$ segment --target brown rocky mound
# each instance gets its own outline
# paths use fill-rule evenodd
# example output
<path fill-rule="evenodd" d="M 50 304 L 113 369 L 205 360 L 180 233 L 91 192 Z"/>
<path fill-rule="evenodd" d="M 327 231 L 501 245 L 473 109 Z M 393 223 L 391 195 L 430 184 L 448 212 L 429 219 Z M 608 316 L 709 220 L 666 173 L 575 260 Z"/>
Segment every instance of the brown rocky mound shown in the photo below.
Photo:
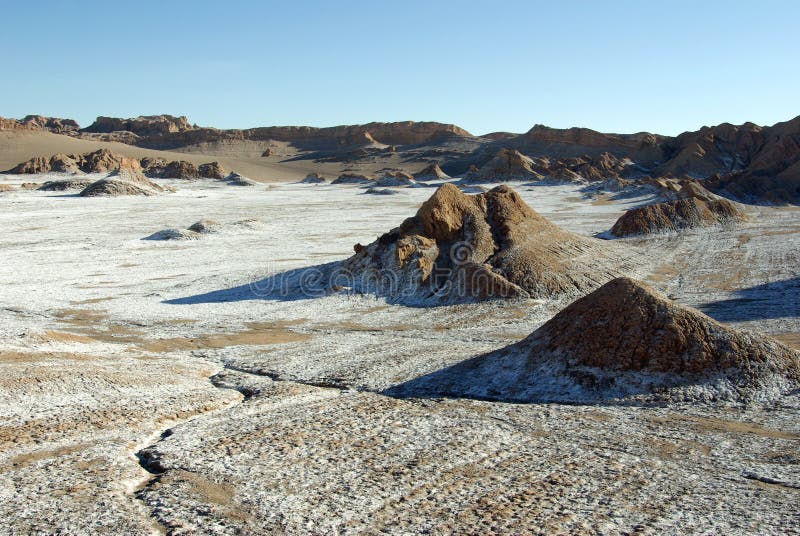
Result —
<path fill-rule="evenodd" d="M 195 179 L 200 177 L 199 173 L 194 164 L 184 161 L 172 161 L 167 164 L 163 172 L 163 176 L 167 178 L 188 179 Z"/>
<path fill-rule="evenodd" d="M 621 216 L 610 230 L 610 234 L 617 237 L 625 237 L 638 235 L 681 230 L 695 227 L 708 226 L 731 222 L 742 222 L 747 220 L 747 216 L 731 202 L 725 199 L 713 198 L 702 186 L 690 185 L 686 187 L 685 197 L 674 200 L 631 209 Z"/>
<path fill-rule="evenodd" d="M 620 273 L 619 250 L 595 239 L 579 236 L 561 229 L 531 209 L 515 191 L 505 186 L 499 186 L 483 194 L 467 195 L 448 182 L 441 186 L 422 206 L 416 215 L 367 246 L 355 245 L 356 254 L 343 264 L 354 290 L 384 295 L 396 301 L 425 304 L 450 303 L 517 296 L 543 298 L 576 295 L 592 290 Z"/>
<path fill-rule="evenodd" d="M 326 179 L 317 173 L 310 173 L 300 182 L 307 184 L 316 184 L 325 183 Z"/>
<path fill-rule="evenodd" d="M 486 182 L 532 180 L 542 180 L 544 177 L 533 169 L 534 165 L 534 160 L 513 149 L 501 148 L 494 157 L 485 164 L 479 168 L 477 172 L 469 172 L 464 178 L 465 181 L 474 182 Z"/>
<path fill-rule="evenodd" d="M 424 168 L 424 169 L 414 174 L 413 177 L 416 181 L 425 182 L 423 181 L 442 180 L 450 179 L 450 176 L 443 172 L 438 163 L 432 163 Z"/>
<path fill-rule="evenodd" d="M 518 401 L 579 401 L 631 397 L 679 400 L 720 400 L 771 399 L 800 384 L 800 355 L 795 351 L 765 336 L 735 330 L 721 324 L 694 309 L 677 304 L 640 282 L 624 277 L 613 280 L 594 292 L 574 302 L 521 342 L 460 364 L 407 385 L 403 390 L 443 389 L 446 393 Z"/>
<path fill-rule="evenodd" d="M 66 180 L 47 181 L 37 188 L 39 191 L 55 191 L 78 190 L 83 190 L 94 182 L 89 179 L 64 179 Z"/>
<path fill-rule="evenodd" d="M 228 176 L 227 172 L 219 162 L 215 161 L 214 162 L 201 164 L 198 168 L 198 175 L 203 178 L 208 178 L 222 180 Z"/>
<path fill-rule="evenodd" d="M 141 172 L 138 161 L 134 160 L 135 166 L 126 167 L 116 171 L 107 177 L 91 184 L 78 194 L 83 197 L 110 196 L 137 195 L 152 196 L 169 190 L 162 187 L 147 179 Z"/>
<path fill-rule="evenodd" d="M 0 117 L 0 130 L 36 130 L 47 131 L 59 134 L 72 134 L 77 132 L 79 128 L 78 123 L 71 119 L 67 119 L 47 117 L 39 115 L 29 115 L 20 120 L 4 118 Z"/>
<path fill-rule="evenodd" d="M 76 154 L 69 155 L 57 154 L 49 158 L 43 157 L 36 157 L 19 164 L 7 172 L 17 174 L 32 174 L 52 172 L 89 173 L 106 173 L 123 169 L 139 169 L 140 165 L 137 160 L 123 156 L 106 149 L 101 149 L 96 151 L 80 155 Z"/>

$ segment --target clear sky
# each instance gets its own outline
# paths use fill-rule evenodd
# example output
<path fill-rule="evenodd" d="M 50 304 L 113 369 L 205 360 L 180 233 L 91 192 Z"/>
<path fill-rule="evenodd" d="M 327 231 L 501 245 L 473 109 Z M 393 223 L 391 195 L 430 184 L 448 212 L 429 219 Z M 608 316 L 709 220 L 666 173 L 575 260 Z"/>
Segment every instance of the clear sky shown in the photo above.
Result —
<path fill-rule="evenodd" d="M 30 113 L 75 118 L 85 127 L 98 115 L 126 117 L 164 113 L 184 115 L 199 125 L 229 128 L 277 125 L 326 126 L 374 121 L 427 120 L 455 123 L 477 134 L 500 130 L 522 132 L 539 123 L 555 127 L 583 126 L 609 132 L 651 131 L 670 135 L 721 122 L 770 124 L 800 115 L 800 3 L 796 1 L 501 1 L 251 1 L 30 1 L 0 0 L 2 27 L 0 34 L 0 116 L 21 117 Z"/>

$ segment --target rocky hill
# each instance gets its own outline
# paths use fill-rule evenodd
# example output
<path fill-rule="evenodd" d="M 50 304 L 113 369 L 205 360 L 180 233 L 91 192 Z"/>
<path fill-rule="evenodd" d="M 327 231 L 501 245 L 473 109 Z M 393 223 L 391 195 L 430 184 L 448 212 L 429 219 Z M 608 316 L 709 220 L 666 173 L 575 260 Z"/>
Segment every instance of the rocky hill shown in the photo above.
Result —
<path fill-rule="evenodd" d="M 695 310 L 673 302 L 642 283 L 628 278 L 618 278 L 571 304 L 521 342 L 412 381 L 391 390 L 395 394 L 414 396 L 461 396 L 522 402 L 545 401 L 581 402 L 620 399 L 691 401 L 697 402 L 771 400 L 800 385 L 800 357 L 797 352 L 765 336 L 731 329 Z"/>
<path fill-rule="evenodd" d="M 800 117 L 770 126 L 721 124 L 671 137 L 649 133 L 611 134 L 584 128 L 557 129 L 539 125 L 522 134 L 499 133 L 478 137 L 455 125 L 432 122 L 381 122 L 320 128 L 300 126 L 280 126 L 225 130 L 197 126 L 184 117 L 157 115 L 125 119 L 101 117 L 82 131 L 73 120 L 31 116 L 20 119 L 0 119 L 0 130 L 41 130 L 98 141 L 115 141 L 147 149 L 193 151 L 204 153 L 254 151 L 268 158 L 279 153 L 272 145 L 281 148 L 287 158 L 308 160 L 319 163 L 341 162 L 367 164 L 394 154 L 402 162 L 439 163 L 446 174 L 462 178 L 472 167 L 485 170 L 475 178 L 492 182 L 501 182 L 519 177 L 598 181 L 612 178 L 673 177 L 686 176 L 709 181 L 709 189 L 744 202 L 763 203 L 800 203 Z M 509 154 L 528 164 L 509 162 Z"/>
<path fill-rule="evenodd" d="M 467 195 L 448 182 L 441 186 L 422 206 L 415 215 L 367 246 L 356 245 L 354 255 L 344 263 L 342 271 L 353 290 L 385 296 L 391 300 L 409 304 L 432 305 L 490 299 L 520 297 L 553 298 L 578 295 L 593 289 L 624 271 L 626 255 L 612 245 L 565 231 L 534 211 L 508 186 L 499 186 L 483 194 Z"/>
<path fill-rule="evenodd" d="M 747 221 L 747 216 L 732 202 L 714 195 L 696 182 L 688 181 L 671 181 L 668 185 L 678 185 L 678 190 L 665 189 L 665 195 L 673 199 L 631 209 L 618 219 L 610 230 L 610 234 L 616 237 L 625 237 L 671 231 L 679 231 L 694 227 L 702 227 L 725 223 L 735 223 Z"/>
<path fill-rule="evenodd" d="M 74 134 L 79 130 L 79 126 L 77 122 L 71 119 L 66 119 L 46 117 L 39 115 L 29 115 L 20 120 L 0 117 L 0 130 L 37 130 L 46 131 L 59 134 Z"/>

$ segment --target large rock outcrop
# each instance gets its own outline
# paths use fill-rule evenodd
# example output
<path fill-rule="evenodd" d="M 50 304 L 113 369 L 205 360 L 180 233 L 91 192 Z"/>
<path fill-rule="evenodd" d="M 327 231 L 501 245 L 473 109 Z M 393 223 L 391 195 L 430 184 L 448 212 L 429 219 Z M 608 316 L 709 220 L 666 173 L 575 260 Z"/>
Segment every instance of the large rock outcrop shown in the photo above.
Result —
<path fill-rule="evenodd" d="M 139 160 L 126 158 L 121 163 L 119 168 L 113 171 L 106 177 L 92 183 L 79 193 L 81 197 L 139 195 L 150 196 L 165 192 L 174 190 L 160 186 L 143 176 Z"/>
<path fill-rule="evenodd" d="M 621 250 L 601 241 L 573 234 L 558 227 L 531 209 L 514 190 L 502 185 L 482 194 L 466 195 L 455 186 L 448 183 L 443 185 L 426 201 L 415 215 L 367 246 L 355 245 L 355 255 L 343 263 L 344 272 L 354 290 L 382 295 L 393 301 L 426 305 L 512 297 L 554 298 L 577 295 L 591 290 L 619 274 L 624 263 Z"/>
<path fill-rule="evenodd" d="M 83 154 L 73 154 L 69 155 L 57 154 L 50 157 L 35 157 L 12 168 L 6 173 L 25 174 L 35 174 L 53 172 L 82 173 L 107 173 L 126 168 L 141 170 L 138 160 L 115 153 L 107 149 L 101 149 L 96 151 Z"/>
<path fill-rule="evenodd" d="M 471 171 L 464 177 L 464 181 L 473 182 L 491 182 L 537 180 L 545 178 L 533 169 L 535 164 L 533 160 L 516 150 L 507 148 L 502 148 L 497 152 L 495 156 L 476 171 Z"/>
<path fill-rule="evenodd" d="M 731 201 L 717 197 L 698 184 L 690 181 L 669 181 L 664 184 L 674 186 L 678 189 L 664 188 L 664 195 L 673 196 L 674 200 L 662 202 L 631 209 L 621 216 L 610 230 L 610 234 L 616 237 L 623 237 L 681 230 L 696 227 L 702 227 L 747 221 L 747 216 Z"/>
<path fill-rule="evenodd" d="M 77 122 L 71 119 L 67 119 L 47 117 L 39 115 L 29 115 L 20 120 L 0 117 L 0 130 L 31 130 L 46 131 L 59 134 L 71 134 L 75 133 L 79 130 L 79 126 Z"/>
<path fill-rule="evenodd" d="M 224 130 L 191 125 L 186 118 L 167 115 L 158 115 L 127 119 L 100 117 L 91 125 L 83 130 L 82 134 L 93 136 L 100 134 L 119 137 L 121 142 L 124 134 L 138 146 L 160 149 L 168 149 L 215 142 L 243 140 L 288 142 L 300 148 L 312 150 L 331 149 L 364 145 L 383 144 L 392 146 L 430 143 L 450 137 L 472 137 L 470 133 L 454 125 L 431 122 L 405 122 L 383 123 L 377 122 L 360 125 L 349 125 L 321 128 L 298 126 L 279 126 Z"/>
<path fill-rule="evenodd" d="M 437 180 L 445 180 L 450 179 L 450 176 L 443 172 L 438 163 L 432 163 L 413 175 L 414 180 L 422 182 Z"/>
<path fill-rule="evenodd" d="M 717 322 L 698 311 L 672 302 L 643 283 L 624 277 L 613 280 L 594 292 L 574 302 L 521 342 L 396 387 L 395 393 L 411 395 L 463 396 L 521 402 L 545 401 L 580 402 L 628 398 L 649 400 L 694 401 L 719 401 L 771 400 L 800 385 L 800 355 L 795 351 L 765 336 L 732 329 Z"/>
<path fill-rule="evenodd" d="M 100 116 L 89 126 L 82 131 L 92 133 L 108 133 L 126 131 L 143 138 L 187 131 L 194 128 L 185 116 L 178 117 L 164 114 L 165 115 L 143 116 L 126 119 Z"/>

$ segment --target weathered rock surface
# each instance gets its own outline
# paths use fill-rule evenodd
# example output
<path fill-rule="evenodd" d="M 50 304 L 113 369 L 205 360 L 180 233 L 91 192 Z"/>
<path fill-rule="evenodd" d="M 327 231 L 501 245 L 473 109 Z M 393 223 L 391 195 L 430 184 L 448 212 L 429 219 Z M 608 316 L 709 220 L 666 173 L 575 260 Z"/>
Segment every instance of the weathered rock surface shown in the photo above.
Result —
<path fill-rule="evenodd" d="M 364 175 L 348 173 L 344 173 L 335 179 L 331 184 L 362 184 L 373 183 L 374 180 Z"/>
<path fill-rule="evenodd" d="M 67 119 L 47 117 L 39 115 L 29 115 L 20 120 L 0 117 L 0 130 L 38 130 L 47 131 L 60 134 L 67 134 L 77 132 L 79 128 L 78 123 L 71 119 Z"/>
<path fill-rule="evenodd" d="M 215 162 L 201 164 L 198 168 L 198 175 L 202 178 L 209 178 L 221 180 L 226 178 L 228 174 L 220 162 L 214 161 Z"/>
<path fill-rule="evenodd" d="M 393 172 L 388 172 L 378 179 L 374 181 L 371 185 L 372 186 L 380 188 L 393 187 L 407 187 L 416 185 L 416 182 L 411 175 L 402 171 L 395 171 Z"/>
<path fill-rule="evenodd" d="M 227 181 L 229 185 L 238 186 L 256 186 L 258 183 L 237 173 L 233 172 L 227 176 L 225 180 Z"/>
<path fill-rule="evenodd" d="M 414 180 L 422 182 L 436 180 L 445 180 L 450 179 L 450 176 L 443 172 L 438 163 L 432 163 L 413 175 Z"/>
<path fill-rule="evenodd" d="M 150 196 L 159 194 L 168 190 L 144 177 L 141 172 L 137 161 L 133 160 L 134 166 L 119 169 L 108 176 L 91 184 L 79 193 L 81 197 L 137 195 Z"/>
<path fill-rule="evenodd" d="M 742 222 L 747 220 L 747 216 L 730 201 L 713 195 L 699 185 L 689 182 L 675 192 L 676 200 L 648 205 L 629 210 L 619 218 L 610 231 L 613 236 L 623 237 L 671 231 L 679 231 L 685 229 L 727 223 Z"/>
<path fill-rule="evenodd" d="M 310 173 L 300 182 L 310 184 L 318 184 L 325 183 L 326 179 L 317 173 Z"/>
<path fill-rule="evenodd" d="M 82 130 L 82 134 L 129 135 L 136 136 L 136 145 L 159 149 L 167 149 L 227 140 L 244 140 L 289 142 L 300 147 L 319 149 L 376 144 L 399 145 L 418 144 L 455 136 L 472 137 L 468 132 L 456 126 L 431 122 L 417 122 L 373 123 L 320 128 L 297 126 L 282 126 L 224 130 L 192 126 L 185 117 L 162 115 L 125 119 L 100 117 L 90 126 Z"/>
<path fill-rule="evenodd" d="M 394 392 L 418 396 L 422 394 L 453 395 L 513 401 L 558 401 L 579 402 L 630 397 L 679 401 L 757 400 L 768 401 L 800 385 L 800 355 L 795 351 L 765 336 L 733 330 L 695 310 L 672 302 L 643 283 L 624 277 L 613 280 L 594 292 L 574 302 L 521 342 L 491 353 L 469 360 L 398 387 Z"/>
<path fill-rule="evenodd" d="M 82 190 L 89 186 L 93 181 L 89 179 L 64 179 L 66 180 L 47 181 L 37 188 L 38 190 L 45 191 L 62 191 L 78 189 L 78 190 Z"/>
<path fill-rule="evenodd" d="M 140 169 L 140 163 L 135 159 L 126 157 L 106 149 L 102 149 L 80 155 L 76 154 L 69 155 L 57 154 L 49 158 L 43 157 L 36 157 L 19 164 L 7 172 L 15 174 L 35 174 L 51 172 L 88 173 L 106 173 L 126 168 L 135 169 Z"/>
<path fill-rule="evenodd" d="M 616 249 L 609 249 L 602 242 L 564 231 L 535 212 L 509 187 L 499 186 L 486 193 L 473 196 L 464 195 L 454 184 L 441 185 L 415 215 L 368 246 L 355 245 L 356 254 L 344 263 L 344 269 L 354 290 L 384 295 L 399 302 L 429 304 L 462 302 L 485 299 L 522 297 L 551 298 L 574 295 L 591 290 L 618 274 L 623 262 Z"/>
<path fill-rule="evenodd" d="M 526 180 L 540 180 L 545 177 L 533 170 L 534 164 L 534 160 L 513 149 L 501 148 L 498 152 L 492 159 L 481 167 L 476 171 L 472 171 L 464 177 L 464 181 L 475 182 L 523 181 Z"/>

